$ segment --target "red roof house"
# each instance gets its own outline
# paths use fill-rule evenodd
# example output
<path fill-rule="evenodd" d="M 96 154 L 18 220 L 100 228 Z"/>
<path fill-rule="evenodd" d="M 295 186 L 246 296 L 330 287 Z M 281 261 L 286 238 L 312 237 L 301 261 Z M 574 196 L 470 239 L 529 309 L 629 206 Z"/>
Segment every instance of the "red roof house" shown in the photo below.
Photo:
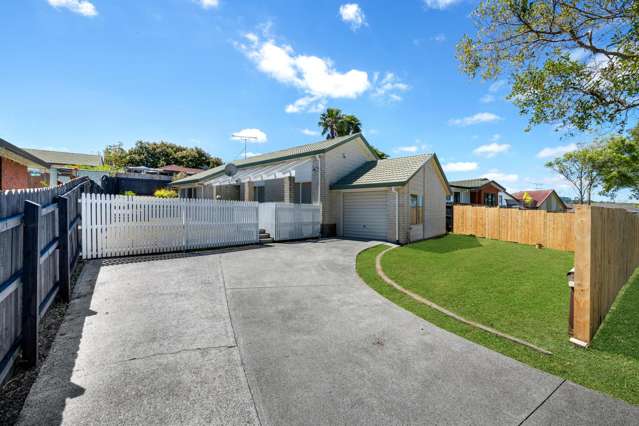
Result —
<path fill-rule="evenodd" d="M 512 197 L 519 201 L 522 208 L 531 209 L 537 209 L 549 211 L 566 211 L 568 208 L 558 195 L 554 189 L 549 189 L 545 190 L 530 190 L 517 192 L 512 194 Z M 524 201 L 529 199 L 529 202 Z"/>

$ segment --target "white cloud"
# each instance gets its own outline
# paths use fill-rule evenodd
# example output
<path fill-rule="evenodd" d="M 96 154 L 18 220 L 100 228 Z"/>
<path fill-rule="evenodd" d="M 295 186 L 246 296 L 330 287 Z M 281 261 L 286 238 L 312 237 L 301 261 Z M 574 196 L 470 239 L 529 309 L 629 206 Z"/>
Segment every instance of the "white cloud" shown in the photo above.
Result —
<path fill-rule="evenodd" d="M 206 9 L 217 8 L 219 5 L 219 0 L 196 0 L 199 5 L 203 8 Z"/>
<path fill-rule="evenodd" d="M 496 133 L 498 134 L 493 134 L 490 139 L 492 142 L 496 142 L 500 140 L 502 136 L 501 135 L 501 134 Z"/>
<path fill-rule="evenodd" d="M 561 146 L 551 147 L 546 147 L 539 151 L 537 155 L 538 158 L 544 158 L 557 157 L 561 156 L 566 153 L 574 151 L 578 149 L 577 145 L 574 143 L 569 144 Z"/>
<path fill-rule="evenodd" d="M 590 52 L 588 50 L 581 48 L 575 48 L 569 52 L 569 56 L 572 61 L 579 62 L 583 61 L 585 59 L 590 56 Z"/>
<path fill-rule="evenodd" d="M 443 10 L 455 4 L 460 2 L 462 0 L 424 0 L 424 4 L 427 8 Z"/>
<path fill-rule="evenodd" d="M 482 175 L 483 177 L 488 179 L 497 181 L 499 183 L 511 183 L 509 184 L 515 183 L 519 180 L 519 176 L 516 174 L 510 174 L 504 173 L 496 169 L 492 169 Z"/>
<path fill-rule="evenodd" d="M 485 112 L 481 112 L 467 117 L 449 120 L 449 125 L 461 126 L 464 127 L 477 124 L 497 121 L 502 119 L 498 115 L 491 113 Z"/>
<path fill-rule="evenodd" d="M 505 153 L 511 148 L 511 144 L 500 144 L 493 142 L 493 143 L 482 145 L 478 147 L 473 151 L 476 155 L 481 156 L 487 158 L 491 158 L 501 153 Z"/>
<path fill-rule="evenodd" d="M 258 156 L 262 154 L 260 153 L 250 152 L 246 152 L 246 157 L 248 158 Z"/>
<path fill-rule="evenodd" d="M 415 145 L 410 145 L 412 146 L 406 146 L 398 147 L 394 150 L 397 152 L 408 153 L 416 153 L 419 149 L 419 147 Z"/>
<path fill-rule="evenodd" d="M 449 162 L 451 163 L 446 163 L 442 166 L 445 172 L 465 172 L 472 171 L 478 169 L 479 164 L 475 162 Z"/>
<path fill-rule="evenodd" d="M 90 17 L 98 15 L 98 13 L 94 5 L 90 1 L 86 0 L 48 0 L 48 4 L 56 8 L 65 8 L 73 12 L 81 15 Z"/>
<path fill-rule="evenodd" d="M 374 87 L 372 96 L 380 98 L 384 98 L 391 101 L 400 101 L 402 98 L 398 93 L 409 91 L 410 87 L 404 83 L 393 73 L 387 71 L 381 78 L 380 73 L 375 72 L 373 76 L 373 83 Z"/>
<path fill-rule="evenodd" d="M 495 96 L 491 94 L 486 94 L 481 97 L 480 100 L 481 103 L 491 103 L 495 101 Z"/>
<path fill-rule="evenodd" d="M 236 47 L 244 52 L 246 56 L 256 64 L 258 69 L 281 83 L 295 87 L 304 92 L 304 96 L 286 107 L 286 112 L 300 112 L 305 111 L 314 112 L 323 109 L 328 98 L 357 98 L 369 89 L 371 85 L 367 72 L 355 69 L 344 72 L 337 71 L 330 59 L 325 59 L 315 56 L 296 54 L 291 46 L 278 44 L 272 39 L 262 40 L 254 33 L 245 34 L 246 43 L 236 43 Z"/>
<path fill-rule="evenodd" d="M 438 34 L 432 37 L 432 41 L 433 40 L 440 43 L 445 42 L 447 39 L 445 34 L 441 33 Z"/>
<path fill-rule="evenodd" d="M 351 30 L 355 31 L 362 26 L 367 25 L 364 13 L 358 4 L 354 3 L 348 3 L 340 6 L 339 11 L 342 21 L 351 25 Z"/>
<path fill-rule="evenodd" d="M 504 80 L 498 80 L 494 82 L 489 86 L 489 92 L 494 93 L 498 92 L 500 90 L 506 85 L 506 81 Z"/>
<path fill-rule="evenodd" d="M 319 136 L 320 134 L 320 132 L 318 131 L 307 129 L 306 128 L 301 130 L 301 133 L 308 136 Z"/>
<path fill-rule="evenodd" d="M 267 137 L 266 133 L 259 129 L 253 128 L 246 128 L 234 133 L 231 138 L 235 140 L 242 140 L 242 138 L 249 138 L 245 141 L 248 143 L 263 143 L 267 142 Z"/>

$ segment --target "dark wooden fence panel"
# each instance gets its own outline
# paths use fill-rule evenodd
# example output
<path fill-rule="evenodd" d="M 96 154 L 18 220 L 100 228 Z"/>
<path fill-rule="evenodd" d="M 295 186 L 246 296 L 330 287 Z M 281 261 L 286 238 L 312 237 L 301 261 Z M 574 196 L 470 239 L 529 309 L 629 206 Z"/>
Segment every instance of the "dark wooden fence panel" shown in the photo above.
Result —
<path fill-rule="evenodd" d="M 24 212 L 26 200 L 36 203 L 41 207 L 42 214 L 40 218 L 37 233 L 38 258 L 39 262 L 38 278 L 35 287 L 37 291 L 36 297 L 39 317 L 43 316 L 57 293 L 60 274 L 59 268 L 60 254 L 58 249 L 59 221 L 56 197 L 66 194 L 69 198 L 69 210 L 77 216 L 79 212 L 77 201 L 82 191 L 90 192 L 92 183 L 88 178 L 80 178 L 55 188 L 35 189 L 0 192 L 0 384 L 4 381 L 19 352 L 22 341 L 23 299 L 23 256 Z M 71 252 L 77 259 L 80 243 L 77 227 L 72 236 Z"/>

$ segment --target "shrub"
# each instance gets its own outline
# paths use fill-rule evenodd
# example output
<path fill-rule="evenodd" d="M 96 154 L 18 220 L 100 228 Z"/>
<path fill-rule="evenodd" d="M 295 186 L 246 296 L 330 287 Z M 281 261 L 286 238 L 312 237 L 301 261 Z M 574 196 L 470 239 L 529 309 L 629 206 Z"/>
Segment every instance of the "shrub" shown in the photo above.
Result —
<path fill-rule="evenodd" d="M 169 189 L 159 189 L 154 192 L 154 196 L 158 198 L 176 198 L 178 197 L 178 193 L 176 191 Z"/>
<path fill-rule="evenodd" d="M 136 193 L 133 191 L 128 190 L 130 191 L 125 191 L 123 194 L 123 195 L 128 196 L 136 196 Z"/>

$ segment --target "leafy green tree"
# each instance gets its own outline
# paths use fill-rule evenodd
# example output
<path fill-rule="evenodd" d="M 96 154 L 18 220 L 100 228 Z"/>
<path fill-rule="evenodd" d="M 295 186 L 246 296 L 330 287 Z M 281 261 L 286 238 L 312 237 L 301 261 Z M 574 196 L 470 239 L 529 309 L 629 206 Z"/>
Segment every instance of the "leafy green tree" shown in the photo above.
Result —
<path fill-rule="evenodd" d="M 123 144 L 119 141 L 118 143 L 109 145 L 106 146 L 103 153 L 104 161 L 105 164 L 112 167 L 112 168 L 119 169 L 123 168 L 127 163 L 127 151 L 123 148 Z"/>
<path fill-rule="evenodd" d="M 598 149 L 598 156 L 597 170 L 601 178 L 602 195 L 614 196 L 617 191 L 624 189 L 630 189 L 632 198 L 639 199 L 639 127 L 632 130 L 629 136 L 625 136 L 617 135 L 610 138 L 601 143 Z"/>
<path fill-rule="evenodd" d="M 338 135 L 343 136 L 362 132 L 361 131 L 361 123 L 359 119 L 354 115 L 344 115 L 341 120 L 338 124 Z"/>
<path fill-rule="evenodd" d="M 389 158 L 389 155 L 382 151 L 371 145 L 370 147 L 375 154 L 376 154 L 378 158 L 382 159 L 386 159 Z"/>
<path fill-rule="evenodd" d="M 159 142 L 155 142 L 137 141 L 135 146 L 127 151 L 124 165 L 133 166 L 143 166 L 157 168 L 173 164 L 194 168 L 206 168 L 215 167 L 223 163 L 221 159 L 216 157 L 211 156 L 202 149 L 198 147 L 186 147 L 163 141 Z"/>
<path fill-rule="evenodd" d="M 546 163 L 546 167 L 551 169 L 566 179 L 574 188 L 577 194 L 579 203 L 582 204 L 586 203 L 590 204 L 593 189 L 598 186 L 601 180 L 598 168 L 600 161 L 600 153 L 598 149 L 592 146 L 587 146 L 566 154 L 551 161 Z"/>
<path fill-rule="evenodd" d="M 475 36 L 466 36 L 457 44 L 457 56 L 464 72 L 473 77 L 480 76 L 484 79 L 491 80 L 505 74 L 510 76 L 512 87 L 509 97 L 529 119 L 530 127 L 542 123 L 561 123 L 564 127 L 582 130 L 592 129 L 605 124 L 622 129 L 639 105 L 639 2 L 634 0 L 483 0 L 473 13 L 477 29 Z"/>

